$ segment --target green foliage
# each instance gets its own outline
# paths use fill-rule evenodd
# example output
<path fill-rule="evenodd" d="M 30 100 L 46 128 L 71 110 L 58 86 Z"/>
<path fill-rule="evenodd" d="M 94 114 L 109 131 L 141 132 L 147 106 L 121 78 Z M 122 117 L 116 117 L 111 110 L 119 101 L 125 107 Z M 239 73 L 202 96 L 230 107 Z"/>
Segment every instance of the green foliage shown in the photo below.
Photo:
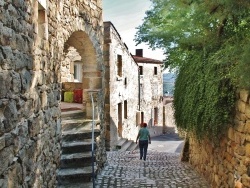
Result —
<path fill-rule="evenodd" d="M 176 68 L 179 70 L 176 82 L 174 97 L 175 118 L 178 127 L 194 132 L 199 139 L 205 136 L 210 136 L 215 139 L 227 126 L 230 121 L 235 100 L 235 92 L 237 87 L 250 88 L 250 40 L 250 10 L 250 1 L 240 0 L 211 0 L 207 1 L 201 0 L 152 0 L 153 8 L 146 12 L 146 16 L 142 25 L 138 27 L 136 38 L 137 43 L 146 42 L 153 48 L 163 48 L 167 57 L 165 63 L 165 67 Z"/>

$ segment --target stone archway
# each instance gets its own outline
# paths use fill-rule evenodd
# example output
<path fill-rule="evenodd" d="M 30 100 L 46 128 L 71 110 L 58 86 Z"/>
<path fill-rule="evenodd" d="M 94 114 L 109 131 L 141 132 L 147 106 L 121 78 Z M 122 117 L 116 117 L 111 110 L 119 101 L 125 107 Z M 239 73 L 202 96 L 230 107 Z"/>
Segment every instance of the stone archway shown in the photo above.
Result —
<path fill-rule="evenodd" d="M 80 71 L 82 76 L 77 82 L 66 82 L 71 85 L 71 91 L 66 91 L 65 94 L 71 93 L 75 94 L 72 90 L 82 90 L 82 102 L 81 100 L 83 114 L 73 110 L 65 118 L 65 113 L 60 114 L 62 118 L 61 125 L 62 137 L 60 166 L 58 170 L 57 179 L 59 185 L 72 184 L 76 181 L 81 183 L 93 181 L 96 170 L 101 168 L 103 164 L 101 160 L 104 146 L 100 146 L 103 140 L 103 134 L 101 122 L 101 117 L 99 120 L 99 114 L 102 114 L 102 109 L 103 107 L 101 98 L 102 94 L 102 85 L 103 77 L 102 70 L 98 59 L 103 53 L 99 54 L 98 50 L 87 33 L 83 31 L 74 31 L 65 41 L 63 47 L 63 52 L 61 58 L 59 75 L 61 75 L 62 86 L 64 85 L 63 80 L 66 80 L 67 75 L 63 78 L 63 74 L 68 74 L 72 77 L 71 73 L 76 71 L 77 66 L 74 66 L 76 61 L 81 65 Z M 94 113 L 95 121 L 92 121 L 93 114 L 92 107 L 92 100 L 94 100 L 95 109 L 96 109 Z M 63 71 L 63 65 L 65 69 L 73 69 L 68 71 Z M 70 78 L 70 81 L 77 79 L 74 74 L 74 79 Z"/>
<path fill-rule="evenodd" d="M 82 74 L 80 85 L 81 83 L 82 95 L 82 103 L 83 107 L 82 108 L 85 113 L 86 111 L 86 117 L 90 118 L 92 117 L 91 104 L 91 100 L 88 92 L 91 91 L 97 91 L 102 89 L 102 70 L 100 69 L 100 65 L 98 64 L 97 55 L 96 49 L 94 47 L 92 42 L 87 34 L 83 31 L 77 31 L 72 33 L 72 34 L 67 40 L 64 45 L 64 58 L 69 56 L 70 52 L 72 57 L 72 50 L 70 51 L 72 48 L 76 50 L 77 54 L 76 56 L 80 56 L 80 60 L 79 58 L 74 58 L 77 59 L 81 64 L 81 76 Z M 73 72 L 75 71 L 72 65 L 72 64 L 68 66 L 68 68 L 73 70 Z M 63 72 L 61 72 L 61 76 L 63 76 Z M 76 88 L 79 89 L 79 86 Z"/>

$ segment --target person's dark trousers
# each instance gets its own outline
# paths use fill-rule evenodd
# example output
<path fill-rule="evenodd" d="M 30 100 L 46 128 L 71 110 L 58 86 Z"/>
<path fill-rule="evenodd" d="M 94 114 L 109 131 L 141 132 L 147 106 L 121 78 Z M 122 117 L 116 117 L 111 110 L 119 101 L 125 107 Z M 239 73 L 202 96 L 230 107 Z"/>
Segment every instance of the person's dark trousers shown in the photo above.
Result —
<path fill-rule="evenodd" d="M 148 145 L 148 140 L 139 140 L 140 155 L 140 159 L 144 158 L 142 159 L 146 160 L 147 151 Z"/>

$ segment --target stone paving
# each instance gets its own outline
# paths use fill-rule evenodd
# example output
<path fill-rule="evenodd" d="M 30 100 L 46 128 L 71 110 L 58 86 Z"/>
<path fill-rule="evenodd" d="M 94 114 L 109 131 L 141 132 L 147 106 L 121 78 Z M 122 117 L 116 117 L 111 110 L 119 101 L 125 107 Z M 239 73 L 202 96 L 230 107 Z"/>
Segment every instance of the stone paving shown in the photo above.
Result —
<path fill-rule="evenodd" d="M 96 183 L 96 188 L 163 188 L 210 188 L 206 181 L 197 174 L 188 163 L 180 162 L 180 157 L 179 153 L 172 153 L 160 152 L 152 150 L 148 150 L 147 161 L 139 160 L 139 152 L 140 151 L 136 150 L 132 152 L 108 152 L 107 155 L 108 159 L 107 164 L 102 172 L 97 176 Z"/>

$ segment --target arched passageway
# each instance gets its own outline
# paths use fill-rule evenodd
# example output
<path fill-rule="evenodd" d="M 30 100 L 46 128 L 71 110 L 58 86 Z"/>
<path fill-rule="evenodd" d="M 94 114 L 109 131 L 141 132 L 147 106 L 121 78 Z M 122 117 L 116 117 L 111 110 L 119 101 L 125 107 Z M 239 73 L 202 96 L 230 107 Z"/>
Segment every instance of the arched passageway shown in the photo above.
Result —
<path fill-rule="evenodd" d="M 75 31 L 68 39 L 64 45 L 64 55 L 61 62 L 61 69 L 62 93 L 62 100 L 66 102 L 73 103 L 72 106 L 77 103 L 78 108 L 81 103 L 81 109 L 86 113 L 86 117 L 90 118 L 92 117 L 91 108 L 91 101 L 89 93 L 91 91 L 96 91 L 101 90 L 102 86 L 102 73 L 100 67 L 98 63 L 96 51 L 88 35 L 83 31 Z"/>

